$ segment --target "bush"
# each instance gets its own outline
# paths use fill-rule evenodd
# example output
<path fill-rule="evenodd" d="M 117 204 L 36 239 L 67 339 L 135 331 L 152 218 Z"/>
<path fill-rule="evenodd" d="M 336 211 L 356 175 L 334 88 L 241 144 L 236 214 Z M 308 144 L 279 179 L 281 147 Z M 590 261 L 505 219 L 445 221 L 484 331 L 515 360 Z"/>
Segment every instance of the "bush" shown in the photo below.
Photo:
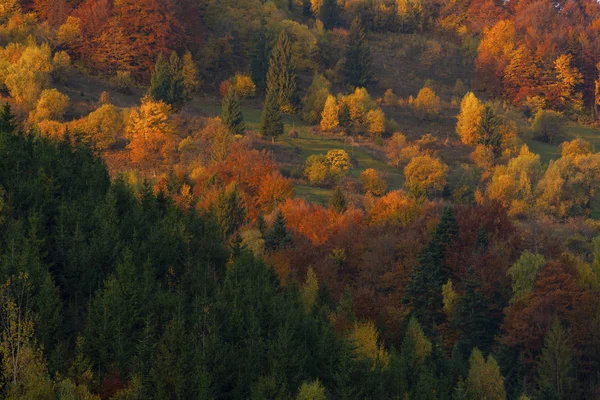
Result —
<path fill-rule="evenodd" d="M 129 95 L 133 95 L 133 90 L 136 86 L 135 82 L 132 76 L 130 71 L 119 70 L 115 76 L 111 78 L 109 83 L 118 91 L 124 94 Z"/>
<path fill-rule="evenodd" d="M 364 193 L 369 193 L 375 196 L 380 196 L 384 195 L 387 189 L 387 183 L 379 173 L 373 168 L 369 168 L 362 172 L 360 178 Z"/>
<path fill-rule="evenodd" d="M 419 93 L 413 104 L 414 108 L 420 113 L 427 119 L 433 119 L 437 117 L 440 111 L 441 106 L 441 102 L 440 98 L 436 95 L 434 91 L 428 87 L 424 87 Z"/>
<path fill-rule="evenodd" d="M 233 87 L 237 95 L 242 99 L 254 97 L 256 92 L 256 86 L 251 77 L 247 75 L 236 74 L 233 80 Z"/>
<path fill-rule="evenodd" d="M 558 112 L 547 110 L 539 110 L 537 113 L 533 122 L 532 127 L 533 134 L 535 139 L 548 143 L 556 143 L 560 137 L 562 137 L 565 133 L 565 129 L 564 118 L 562 114 Z"/>

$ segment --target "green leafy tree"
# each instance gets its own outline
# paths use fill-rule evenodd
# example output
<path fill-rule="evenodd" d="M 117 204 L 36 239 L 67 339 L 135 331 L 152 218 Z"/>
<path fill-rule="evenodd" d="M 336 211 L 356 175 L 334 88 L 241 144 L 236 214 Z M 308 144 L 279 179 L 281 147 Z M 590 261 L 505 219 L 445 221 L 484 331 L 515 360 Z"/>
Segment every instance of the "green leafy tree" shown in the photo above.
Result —
<path fill-rule="evenodd" d="M 271 230 L 267 235 L 265 239 L 267 250 L 274 251 L 286 247 L 292 243 L 292 239 L 286 228 L 286 222 L 282 212 L 278 211 L 275 221 Z"/>
<path fill-rule="evenodd" d="M 269 88 L 263 108 L 261 118 L 260 132 L 263 137 L 270 138 L 274 141 L 275 137 L 282 135 L 284 130 L 281 114 L 276 91 L 275 89 Z"/>
<path fill-rule="evenodd" d="M 513 296 L 510 301 L 513 302 L 525 299 L 529 293 L 533 290 L 534 283 L 537 275 L 542 269 L 545 264 L 545 259 L 542 255 L 530 253 L 528 250 L 525 250 L 517 261 L 508 269 L 507 274 L 511 277 Z"/>
<path fill-rule="evenodd" d="M 302 100 L 302 118 L 307 122 L 311 124 L 317 124 L 320 120 L 326 101 L 330 93 L 331 83 L 321 74 L 315 73 L 310 87 Z"/>
<path fill-rule="evenodd" d="M 412 314 L 419 322 L 428 335 L 432 335 L 435 331 L 435 327 L 441 323 L 444 317 L 443 306 L 442 286 L 448 281 L 449 275 L 448 267 L 444 264 L 444 254 L 446 248 L 458 234 L 458 226 L 452 207 L 445 207 L 436 229 L 428 244 L 419 255 L 419 262 L 407 286 L 404 302 L 411 306 Z"/>
<path fill-rule="evenodd" d="M 334 191 L 329 203 L 329 206 L 338 213 L 342 213 L 346 211 L 348 207 L 347 200 L 341 188 L 338 185 Z"/>
<path fill-rule="evenodd" d="M 478 400 L 482 399 L 491 400 L 504 400 L 507 398 L 504 386 L 504 379 L 501 374 L 498 364 L 492 355 L 489 355 L 486 362 L 480 350 L 475 348 L 472 352 L 469 362 L 469 371 L 466 383 L 466 387 L 467 399 L 472 400 Z"/>
<path fill-rule="evenodd" d="M 355 87 L 364 87 L 373 81 L 372 68 L 371 63 L 372 63 L 369 44 L 367 40 L 365 32 L 362 27 L 359 19 L 355 18 L 351 26 L 345 55 L 344 72 L 345 81 L 349 84 Z"/>
<path fill-rule="evenodd" d="M 267 76 L 267 89 L 268 93 L 273 93 L 276 97 L 277 104 L 281 111 L 287 113 L 294 113 L 296 109 L 296 97 L 297 87 L 295 66 L 293 62 L 292 45 L 289 35 L 284 31 L 282 31 L 274 48 L 271 54 Z"/>
<path fill-rule="evenodd" d="M 318 379 L 311 382 L 304 382 L 300 388 L 297 396 L 295 400 L 327 400 L 326 392 L 324 386 Z"/>
<path fill-rule="evenodd" d="M 232 87 L 223 99 L 222 104 L 222 113 L 221 118 L 224 124 L 228 129 L 230 133 L 235 134 L 242 135 L 245 130 L 244 120 L 238 96 L 233 88 Z"/>

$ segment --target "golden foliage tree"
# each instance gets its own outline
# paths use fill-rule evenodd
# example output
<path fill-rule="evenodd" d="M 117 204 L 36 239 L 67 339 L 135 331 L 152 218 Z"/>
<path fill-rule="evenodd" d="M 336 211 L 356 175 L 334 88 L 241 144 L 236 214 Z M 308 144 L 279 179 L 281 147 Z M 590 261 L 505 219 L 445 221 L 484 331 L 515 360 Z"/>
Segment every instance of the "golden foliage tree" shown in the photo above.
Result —
<path fill-rule="evenodd" d="M 510 160 L 506 166 L 497 166 L 494 171 L 491 182 L 488 186 L 486 194 L 488 198 L 499 202 L 508 209 L 509 215 L 517 217 L 524 216 L 533 211 L 534 199 L 534 189 L 541 172 L 541 164 L 539 155 L 532 153 L 526 145 L 522 146 L 518 156 Z"/>
<path fill-rule="evenodd" d="M 493 356 L 489 354 L 487 362 L 480 351 L 476 347 L 472 353 L 469 362 L 469 373 L 466 382 L 466 388 L 470 398 L 477 399 L 506 400 L 506 394 L 504 386 L 504 379 L 501 374 L 499 366 Z"/>
<path fill-rule="evenodd" d="M 351 343 L 355 346 L 354 351 L 357 357 L 369 360 L 373 363 L 386 367 L 389 362 L 389 356 L 385 349 L 379 342 L 379 334 L 373 322 L 369 321 L 367 322 L 359 323 L 355 324 L 354 328 L 349 337 Z"/>
<path fill-rule="evenodd" d="M 438 191 L 442 190 L 446 184 L 447 180 L 446 178 L 448 170 L 448 166 L 439 159 L 426 155 L 414 157 L 406 167 L 405 166 L 404 173 L 407 187 L 412 191 L 421 191 L 425 192 Z"/>
<path fill-rule="evenodd" d="M 430 87 L 423 87 L 419 92 L 413 104 L 415 109 L 425 117 L 428 118 L 435 118 L 439 114 L 441 106 L 441 100 Z"/>
<path fill-rule="evenodd" d="M 338 117 L 339 109 L 335 98 L 330 94 L 327 98 L 322 114 L 320 125 L 321 129 L 326 132 L 332 131 L 339 126 L 339 121 Z"/>
<path fill-rule="evenodd" d="M 20 104 L 25 111 L 29 111 L 33 109 L 42 91 L 48 87 L 50 82 L 50 74 L 52 70 L 51 54 L 49 46 L 45 44 L 40 46 L 33 44 L 29 44 L 22 52 L 17 62 L 9 66 L 5 80 L 5 84 L 12 97 L 19 106 Z"/>
<path fill-rule="evenodd" d="M 62 121 L 66 110 L 69 104 L 69 97 L 61 93 L 55 89 L 49 89 L 42 92 L 36 105 L 35 110 L 31 113 L 29 118 L 32 123 L 37 123 L 46 120 Z"/>
<path fill-rule="evenodd" d="M 384 179 L 379 172 L 372 168 L 369 168 L 361 173 L 360 178 L 361 184 L 365 193 L 369 193 L 375 196 L 380 196 L 384 195 L 387 189 L 387 183 Z"/>
<path fill-rule="evenodd" d="M 374 137 L 378 137 L 384 133 L 386 128 L 386 120 L 384 112 L 380 108 L 368 111 L 367 115 L 368 133 Z"/>
<path fill-rule="evenodd" d="M 469 92 L 464 97 L 462 101 L 456 129 L 456 131 L 462 142 L 467 145 L 472 146 L 476 145 L 478 141 L 478 129 L 481 119 L 482 113 L 484 109 L 484 105 L 479 101 L 473 92 Z"/>
<path fill-rule="evenodd" d="M 92 145 L 96 150 L 104 150 L 110 147 L 115 142 L 117 137 L 124 129 L 124 122 L 122 114 L 118 108 L 111 104 L 103 104 L 96 110 L 90 113 L 85 119 L 83 126 L 85 137 Z"/>
<path fill-rule="evenodd" d="M 130 152 L 130 157 L 133 163 L 145 168 L 149 168 L 156 174 L 158 168 L 169 160 L 174 149 L 173 127 L 170 120 L 171 112 L 171 107 L 163 102 L 157 102 L 147 96 L 143 99 L 140 107 L 132 110 L 125 128 L 125 135 L 130 141 L 127 147 Z"/>

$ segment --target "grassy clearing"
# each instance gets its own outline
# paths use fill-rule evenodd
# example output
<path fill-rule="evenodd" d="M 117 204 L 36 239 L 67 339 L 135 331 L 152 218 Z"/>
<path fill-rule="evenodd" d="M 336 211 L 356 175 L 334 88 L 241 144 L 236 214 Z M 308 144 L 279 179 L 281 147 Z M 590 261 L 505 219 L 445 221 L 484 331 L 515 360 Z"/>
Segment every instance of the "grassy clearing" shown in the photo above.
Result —
<path fill-rule="evenodd" d="M 280 145 L 298 154 L 302 161 L 312 155 L 326 153 L 330 150 L 343 149 L 358 162 L 358 167 L 350 170 L 350 176 L 357 179 L 366 168 L 373 168 L 384 174 L 391 190 L 402 188 L 404 181 L 402 171 L 390 166 L 384 162 L 376 159 L 370 154 L 357 146 L 352 146 L 349 140 L 326 138 L 312 133 L 309 127 L 298 117 L 284 116 L 284 135 L 275 140 L 275 145 Z M 327 203 L 332 192 L 331 190 L 303 185 L 298 185 L 295 190 L 295 194 L 309 201 L 323 204 Z M 258 131 L 260 125 L 261 111 L 256 104 L 244 104 L 242 109 L 247 129 Z M 212 103 L 198 102 L 193 106 L 196 111 L 208 116 L 220 115 L 221 107 Z M 286 135 L 293 127 L 298 133 L 299 137 L 295 139 L 290 138 Z"/>
<path fill-rule="evenodd" d="M 572 125 L 567 128 L 568 139 L 571 140 L 577 138 L 581 138 L 593 144 L 596 151 L 600 150 L 600 130 L 592 127 L 587 127 L 579 125 Z M 552 160 L 556 159 L 560 157 L 560 151 L 558 145 L 544 143 L 535 140 L 531 140 L 527 143 L 531 151 L 540 155 L 542 162 L 547 163 Z"/>

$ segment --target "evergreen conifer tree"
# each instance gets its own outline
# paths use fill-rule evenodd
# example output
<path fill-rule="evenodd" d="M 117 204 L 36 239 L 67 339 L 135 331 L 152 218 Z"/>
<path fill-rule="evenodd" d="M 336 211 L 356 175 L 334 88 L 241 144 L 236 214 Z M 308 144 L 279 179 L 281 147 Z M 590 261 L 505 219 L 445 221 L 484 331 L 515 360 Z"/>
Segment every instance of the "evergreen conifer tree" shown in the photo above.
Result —
<path fill-rule="evenodd" d="M 149 90 L 149 94 L 157 101 L 167 101 L 169 97 L 171 84 L 171 72 L 169 64 L 163 54 L 160 53 L 156 62 L 154 70 L 152 74 Z"/>
<path fill-rule="evenodd" d="M 337 25 L 340 12 L 340 9 L 337 3 L 337 0 L 324 0 L 320 10 L 320 17 L 323 24 L 324 28 L 329 30 L 333 28 Z"/>
<path fill-rule="evenodd" d="M 238 191 L 237 185 L 234 184 L 219 194 L 216 205 L 215 206 L 214 213 L 220 226 L 223 237 L 227 237 L 237 230 L 245 220 L 246 212 L 242 199 Z"/>
<path fill-rule="evenodd" d="M 282 112 L 291 113 L 295 112 L 296 106 L 296 96 L 297 86 L 295 69 L 292 58 L 292 43 L 287 33 L 282 31 L 271 55 L 267 77 L 267 88 L 268 92 L 273 91 L 276 95 L 277 104 Z"/>
<path fill-rule="evenodd" d="M 444 264 L 444 253 L 446 248 L 458 234 L 458 226 L 452 207 L 445 207 L 435 232 L 428 244 L 419 255 L 419 262 L 406 289 L 404 302 L 411 306 L 413 315 L 419 322 L 426 333 L 432 336 L 435 332 L 435 326 L 440 324 L 444 319 L 442 287 L 448 280 L 449 274 L 448 268 Z"/>
<path fill-rule="evenodd" d="M 221 117 L 223 122 L 231 134 L 237 134 L 242 135 L 245 130 L 245 125 L 238 97 L 233 88 L 232 87 L 223 99 L 222 104 L 222 113 Z"/>
<path fill-rule="evenodd" d="M 286 222 L 284 217 L 281 211 L 278 211 L 272 230 L 267 234 L 265 242 L 267 248 L 271 251 L 277 250 L 283 248 L 291 243 L 292 239 L 287 230 L 286 226 Z"/>
<path fill-rule="evenodd" d="M 158 58 L 152 76 L 148 93 L 157 101 L 162 101 L 177 108 L 181 106 L 185 99 L 185 85 L 182 62 L 177 54 L 173 52 L 168 62 L 161 53 Z"/>
<path fill-rule="evenodd" d="M 265 29 L 263 28 L 256 33 L 254 41 L 255 45 L 252 53 L 251 64 L 251 71 L 252 79 L 258 89 L 265 90 L 267 87 L 267 74 L 269 70 L 269 58 L 271 50 Z"/>
<path fill-rule="evenodd" d="M 500 131 L 500 127 L 501 123 L 492 106 L 486 105 L 483 110 L 480 122 L 477 128 L 479 139 L 479 143 L 492 148 L 495 154 L 498 155 L 501 151 L 501 145 L 502 137 Z"/>
<path fill-rule="evenodd" d="M 350 30 L 348 43 L 345 55 L 346 59 L 343 70 L 345 79 L 347 83 L 355 87 L 363 87 L 372 82 L 373 78 L 371 68 L 371 58 L 369 44 L 358 16 L 352 23 Z"/>
<path fill-rule="evenodd" d="M 485 353 L 490 351 L 494 335 L 494 331 L 489 314 L 489 304 L 487 299 L 481 292 L 481 285 L 475 276 L 474 269 L 470 267 L 465 283 L 465 294 L 458 300 L 454 314 L 454 322 L 456 327 L 460 333 L 457 345 L 464 356 L 471 353 L 472 349 L 476 347 L 480 349 Z"/>
<path fill-rule="evenodd" d="M 267 94 L 262 113 L 260 131 L 261 135 L 266 138 L 271 138 L 274 142 L 274 138 L 283 134 L 284 129 L 279 106 L 275 89 L 269 88 Z"/>
<path fill-rule="evenodd" d="M 329 203 L 330 207 L 338 213 L 342 213 L 346 211 L 347 209 L 347 201 L 345 196 L 343 192 L 339 186 L 337 186 L 331 198 Z"/>
<path fill-rule="evenodd" d="M 16 129 L 16 124 L 14 120 L 14 115 L 12 114 L 11 107 L 9 103 L 5 103 L 0 112 L 0 132 L 9 133 L 13 133 Z"/>

